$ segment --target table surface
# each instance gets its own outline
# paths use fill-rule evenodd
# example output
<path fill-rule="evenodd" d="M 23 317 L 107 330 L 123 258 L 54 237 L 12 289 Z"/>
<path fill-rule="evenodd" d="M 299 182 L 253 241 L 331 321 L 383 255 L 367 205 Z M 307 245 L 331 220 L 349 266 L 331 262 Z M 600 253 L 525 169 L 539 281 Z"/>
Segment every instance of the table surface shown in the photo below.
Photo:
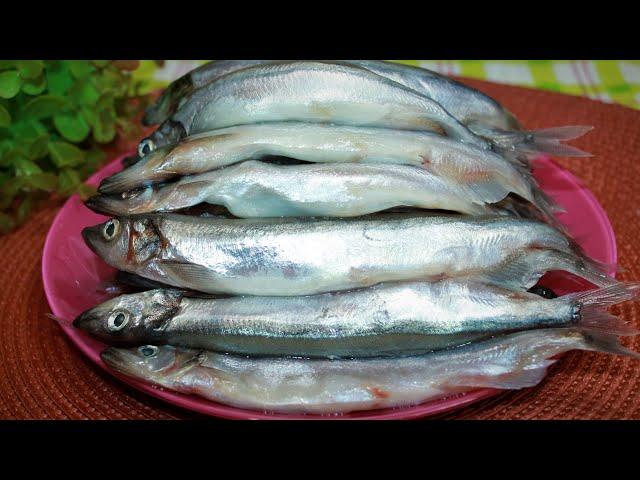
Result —
<path fill-rule="evenodd" d="M 581 96 L 609 103 L 617 103 L 633 108 L 640 108 L 640 60 L 561 61 L 551 60 L 514 60 L 510 61 L 480 60 L 393 60 L 402 63 L 425 67 L 443 74 L 453 75 L 505 84 L 522 86 Z M 162 87 L 206 61 L 200 60 L 168 60 L 162 68 L 158 68 L 155 62 L 144 60 L 134 76 L 144 81 L 147 89 Z"/>

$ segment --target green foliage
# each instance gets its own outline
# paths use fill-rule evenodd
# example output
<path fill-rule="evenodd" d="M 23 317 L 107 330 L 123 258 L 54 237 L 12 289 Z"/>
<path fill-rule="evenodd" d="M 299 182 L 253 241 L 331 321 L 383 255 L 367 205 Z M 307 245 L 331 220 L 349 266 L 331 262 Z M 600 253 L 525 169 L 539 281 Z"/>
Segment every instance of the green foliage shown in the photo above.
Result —
<path fill-rule="evenodd" d="M 63 197 L 76 193 L 87 197 L 92 189 L 83 184 L 84 180 L 100 166 L 105 157 L 102 148 L 120 136 L 131 140 L 141 134 L 140 127 L 133 119 L 148 103 L 148 98 L 137 95 L 140 87 L 132 78 L 131 71 L 137 68 L 137 61 L 0 60 L 0 233 L 4 233 L 21 224 L 35 207 L 53 195 Z"/>

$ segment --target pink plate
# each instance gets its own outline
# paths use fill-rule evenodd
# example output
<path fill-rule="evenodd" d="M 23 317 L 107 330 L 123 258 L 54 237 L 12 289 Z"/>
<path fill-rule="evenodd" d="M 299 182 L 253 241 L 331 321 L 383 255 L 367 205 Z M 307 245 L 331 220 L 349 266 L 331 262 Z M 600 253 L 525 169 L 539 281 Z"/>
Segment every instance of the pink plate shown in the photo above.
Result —
<path fill-rule="evenodd" d="M 113 277 L 115 270 L 104 263 L 86 246 L 81 236 L 81 231 L 84 227 L 101 223 L 108 218 L 94 213 L 85 207 L 76 194 L 66 202 L 55 218 L 48 233 L 44 247 L 42 270 L 45 293 L 53 313 L 60 318 L 70 321 L 83 311 L 108 298 L 107 294 L 98 291 L 99 284 Z M 416 406 L 327 416 L 311 415 L 287 415 L 241 409 L 223 405 L 193 396 L 176 393 L 146 384 L 113 372 L 101 360 L 99 354 L 106 345 L 69 326 L 63 325 L 63 330 L 76 345 L 94 362 L 130 385 L 151 395 L 178 406 L 204 414 L 233 419 L 414 419 L 458 408 L 499 393 L 491 389 L 474 390 L 455 397 L 428 402 Z M 613 270 L 616 262 L 616 244 L 613 230 L 605 213 L 593 195 L 570 173 L 560 167 L 549 158 L 540 158 L 535 174 L 544 190 L 567 210 L 559 217 L 587 253 L 596 259 L 611 265 Z M 584 289 L 588 284 L 571 279 L 568 275 L 553 272 L 545 277 L 543 283 L 560 293 Z M 89 184 L 96 185 L 104 178 L 120 170 L 123 157 L 119 157 L 87 180 Z"/>

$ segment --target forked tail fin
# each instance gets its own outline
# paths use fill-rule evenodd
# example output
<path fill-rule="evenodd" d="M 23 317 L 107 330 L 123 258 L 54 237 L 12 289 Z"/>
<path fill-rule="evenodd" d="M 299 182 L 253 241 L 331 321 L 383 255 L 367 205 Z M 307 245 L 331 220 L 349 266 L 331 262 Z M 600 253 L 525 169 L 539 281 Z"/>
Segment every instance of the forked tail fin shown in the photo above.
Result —
<path fill-rule="evenodd" d="M 574 306 L 574 314 L 576 322 L 576 327 L 587 330 L 593 330 L 607 334 L 622 335 L 637 335 L 640 331 L 636 327 L 615 316 L 608 313 L 607 309 L 611 306 L 624 302 L 636 299 L 640 296 L 640 283 L 630 282 L 615 284 L 604 288 L 591 290 L 567 295 L 554 299 L 554 302 L 562 303 L 567 302 Z"/>
<path fill-rule="evenodd" d="M 509 131 L 493 129 L 486 129 L 483 135 L 491 139 L 493 143 L 502 149 L 522 154 L 546 154 L 554 156 L 585 157 L 593 156 L 592 154 L 561 142 L 579 138 L 594 128 L 591 126 L 564 126 L 528 131 Z"/>

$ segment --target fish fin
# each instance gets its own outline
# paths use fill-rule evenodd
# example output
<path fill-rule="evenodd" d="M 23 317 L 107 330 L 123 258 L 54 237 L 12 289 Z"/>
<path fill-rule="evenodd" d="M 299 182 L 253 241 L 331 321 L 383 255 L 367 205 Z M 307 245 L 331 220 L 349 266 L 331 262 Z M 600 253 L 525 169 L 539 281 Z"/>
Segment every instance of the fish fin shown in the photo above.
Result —
<path fill-rule="evenodd" d="M 592 308 L 601 310 L 605 310 L 609 307 L 627 301 L 634 300 L 640 298 L 640 282 L 621 282 L 605 288 L 570 294 L 571 299 L 580 303 L 583 308 Z"/>
<path fill-rule="evenodd" d="M 636 327 L 613 315 L 606 312 L 609 307 L 624 302 L 640 298 L 640 283 L 636 282 L 618 283 L 607 287 L 563 296 L 553 301 L 575 303 L 578 307 L 579 319 L 576 326 L 588 330 L 595 330 L 618 335 L 637 335 L 640 331 Z"/>
<path fill-rule="evenodd" d="M 532 186 L 532 190 L 533 202 L 513 196 L 509 197 L 499 205 L 512 215 L 522 218 L 535 219 L 547 223 L 567 236 L 571 235 L 567 228 L 559 221 L 555 215 L 557 212 L 562 211 L 562 207 L 558 205 L 536 186 Z"/>
<path fill-rule="evenodd" d="M 212 285 L 217 279 L 211 270 L 206 267 L 197 264 L 167 261 L 159 261 L 159 265 L 164 271 L 170 277 L 182 288 L 188 288 L 207 293 L 212 291 Z"/>
<path fill-rule="evenodd" d="M 508 131 L 493 129 L 488 129 L 485 135 L 489 136 L 494 142 L 500 148 L 524 154 L 546 154 L 558 156 L 585 157 L 593 156 L 592 154 L 566 144 L 560 142 L 579 138 L 594 128 L 590 126 L 564 126 L 537 130 L 525 131 Z"/>
<path fill-rule="evenodd" d="M 479 274 L 479 278 L 488 283 L 508 288 L 523 289 L 527 289 L 532 287 L 544 273 L 539 271 L 530 261 L 529 257 L 526 253 L 513 256 L 504 263 L 498 268 L 491 271 L 487 271 Z"/>
<path fill-rule="evenodd" d="M 618 317 L 605 312 L 592 310 L 590 312 L 581 312 L 581 318 L 578 323 L 578 327 L 585 330 L 599 331 L 610 334 L 622 336 L 633 336 L 640 333 L 640 329 Z"/>
<path fill-rule="evenodd" d="M 514 371 L 506 371 L 503 373 L 498 373 L 470 375 L 462 376 L 454 381 L 456 386 L 465 387 L 507 389 L 519 389 L 534 386 L 541 382 L 545 375 L 549 366 L 556 361 L 545 359 L 536 363 Z M 499 365 L 498 368 L 504 368 Z"/>
<path fill-rule="evenodd" d="M 602 270 L 600 266 L 587 257 L 578 252 L 568 253 L 555 250 L 549 250 L 540 252 L 537 256 L 538 266 L 546 271 L 555 270 L 564 270 L 588 281 L 599 287 L 606 287 L 619 284 L 620 282 L 609 276 Z"/>
<path fill-rule="evenodd" d="M 555 141 L 566 141 L 576 139 L 581 137 L 595 128 L 592 126 L 569 125 L 569 126 L 554 127 L 542 129 L 538 129 L 531 131 L 538 139 L 547 139 Z"/>
<path fill-rule="evenodd" d="M 473 203 L 480 204 L 493 204 L 502 200 L 508 196 L 511 191 L 511 189 L 503 183 L 493 178 L 476 181 L 463 185 L 464 189 Z"/>
<path fill-rule="evenodd" d="M 610 277 L 591 264 L 589 259 L 580 255 L 553 250 L 533 249 L 528 249 L 511 257 L 499 268 L 489 272 L 485 272 L 480 275 L 485 281 L 510 288 L 525 289 L 531 288 L 544 273 L 554 270 L 563 270 L 582 278 L 600 287 L 605 287 L 618 284 L 618 281 Z"/>
<path fill-rule="evenodd" d="M 605 333 L 600 331 L 588 330 L 582 332 L 584 345 L 580 348 L 587 350 L 618 355 L 628 356 L 640 360 L 640 353 L 636 352 L 625 347 L 621 344 L 616 334 Z"/>

